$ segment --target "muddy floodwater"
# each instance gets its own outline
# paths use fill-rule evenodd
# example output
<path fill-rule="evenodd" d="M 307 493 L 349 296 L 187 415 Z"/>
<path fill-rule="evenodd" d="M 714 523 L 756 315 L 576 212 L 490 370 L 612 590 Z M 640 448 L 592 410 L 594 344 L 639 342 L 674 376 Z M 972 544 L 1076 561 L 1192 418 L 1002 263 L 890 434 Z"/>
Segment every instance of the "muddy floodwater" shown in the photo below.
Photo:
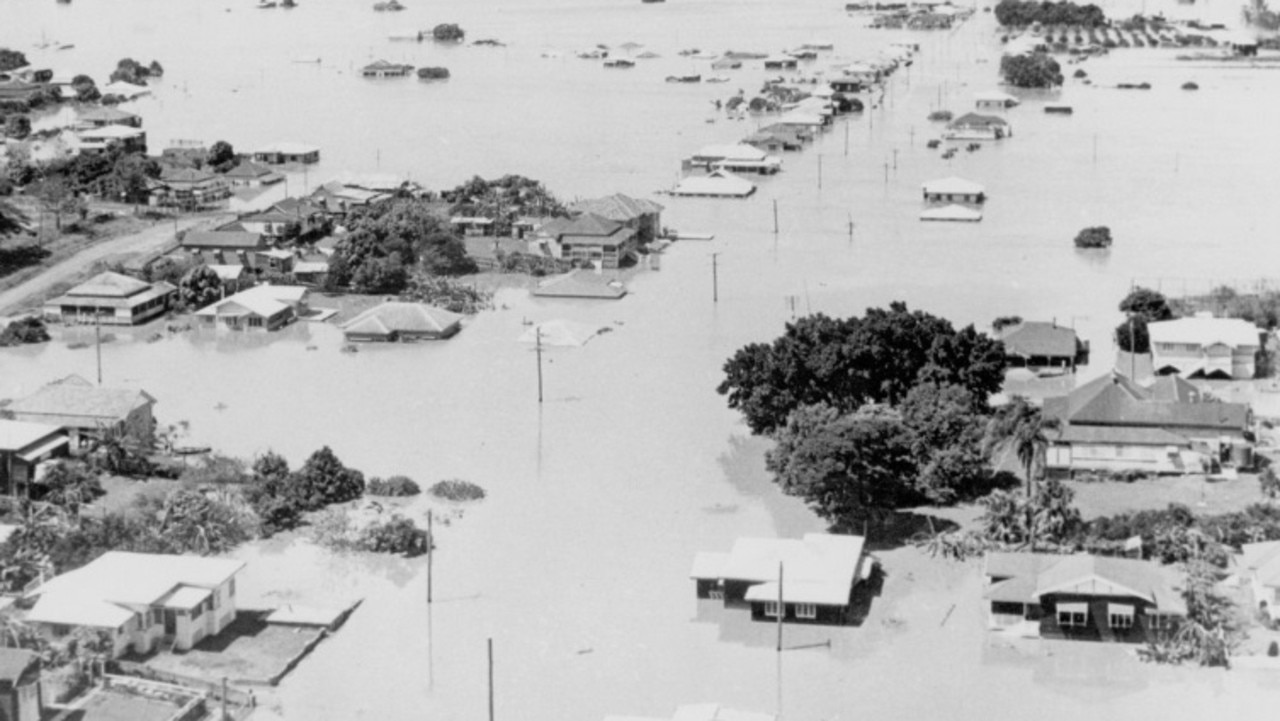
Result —
<path fill-rule="evenodd" d="M 618 191 L 661 200 L 666 225 L 716 235 L 712 242 L 678 242 L 615 303 L 538 300 L 510 287 L 449 342 L 343 351 L 336 326 L 303 323 L 271 336 L 181 332 L 154 342 L 122 330 L 102 350 L 104 382 L 140 385 L 157 398 L 160 422 L 190 421 L 190 441 L 247 457 L 272 448 L 296 464 L 324 443 L 368 475 L 406 474 L 425 484 L 456 476 L 482 485 L 489 497 L 473 505 L 440 505 L 433 605 L 426 606 L 426 561 L 329 554 L 291 537 L 251 544 L 236 554 L 250 561 L 242 586 L 245 605 L 365 600 L 349 622 L 284 680 L 278 694 L 287 719 L 484 719 L 487 712 L 485 643 L 494 639 L 497 718 L 533 721 L 594 721 L 609 713 L 666 715 L 676 704 L 715 701 L 804 721 L 840 719 L 1272 719 L 1280 680 L 1252 672 L 1152 669 L 1113 646 L 995 644 L 984 634 L 977 567 L 934 562 L 907 548 L 878 550 L 888 577 L 861 628 L 788 630 L 785 653 L 775 654 L 773 628 L 698 603 L 687 574 L 695 551 L 727 549 L 739 535 L 792 536 L 824 527 L 801 503 L 775 492 L 762 466 L 765 449 L 714 391 L 724 359 L 745 343 L 771 339 L 795 313 L 851 314 L 898 299 L 966 325 L 1012 314 L 1074 325 L 1095 349 L 1090 375 L 1108 369 L 1118 300 L 1135 280 L 1171 291 L 1269 275 L 1280 260 L 1269 218 L 1275 195 L 1269 174 L 1280 151 L 1280 72 L 1177 61 L 1173 50 L 1127 50 L 1084 63 L 1094 85 L 1072 80 L 1059 92 L 1026 94 L 1010 115 L 1015 137 L 945 161 L 924 143 L 941 129 L 924 119 L 932 109 L 969 110 L 974 93 L 996 88 L 1000 46 L 989 13 L 950 33 L 874 32 L 829 0 L 666 2 L 412 2 L 404 13 L 374 13 L 365 2 L 303 1 L 294 11 L 259 11 L 249 2 L 78 1 L 70 5 L 0 0 L 0 44 L 29 49 L 44 36 L 76 48 L 29 54 L 61 71 L 104 77 L 121 55 L 162 62 L 167 73 L 151 97 L 124 107 L 143 114 L 154 150 L 176 139 L 230 140 L 238 148 L 284 139 L 320 144 L 324 162 L 289 181 L 306 188 L 343 170 L 404 174 L 434 189 L 510 171 L 536 177 L 565 199 Z M 712 71 L 676 54 L 686 47 L 774 51 L 818 38 L 836 43 L 834 55 L 854 60 L 900 40 L 922 44 L 914 66 L 894 76 L 877 108 L 839 123 L 744 202 L 650 197 L 673 183 L 682 157 L 706 143 L 735 141 L 768 119 L 728 120 L 711 103 L 759 86 L 765 71 L 751 62 L 720 85 L 672 85 L 665 75 Z M 68 332 L 46 346 L 0 351 L 0 397 L 17 397 L 68 373 L 95 375 L 94 349 L 68 347 L 86 334 Z M 953 174 L 983 182 L 990 198 L 981 224 L 920 224 L 920 182 Z M 535 353 L 516 341 L 528 322 L 559 317 L 610 329 L 581 348 L 550 349 L 544 359 L 545 403 L 537 403 Z M 373 59 L 451 67 L 448 83 L 360 80 L 352 71 Z M 494 37 L 508 44 L 498 48 L 389 42 L 387 35 L 457 21 L 475 38 Z M 572 56 L 578 48 L 632 41 L 662 56 L 618 72 Z M 1109 224 L 1117 242 L 1108 252 L 1078 252 L 1070 241 L 1081 227 Z M 719 253 L 719 303 L 712 303 L 711 253 Z M 1044 115 L 1045 101 L 1073 105 L 1072 116 Z M 1151 91 L 1119 91 L 1105 86 L 1146 81 Z M 1234 19 L 1235 9 L 1214 4 L 1206 14 Z M 421 520 L 430 502 L 420 498 L 407 508 Z M 1120 17 L 1139 8 L 1129 3 L 1103 8 Z"/>

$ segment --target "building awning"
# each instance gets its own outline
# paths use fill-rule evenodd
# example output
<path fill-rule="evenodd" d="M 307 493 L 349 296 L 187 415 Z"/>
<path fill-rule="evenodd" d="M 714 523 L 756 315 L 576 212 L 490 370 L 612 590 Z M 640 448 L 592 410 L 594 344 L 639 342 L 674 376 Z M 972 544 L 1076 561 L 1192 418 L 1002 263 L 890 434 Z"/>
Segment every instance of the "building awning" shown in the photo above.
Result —
<path fill-rule="evenodd" d="M 1135 614 L 1135 608 L 1131 605 L 1127 604 L 1107 603 L 1109 617 L 1110 616 L 1120 616 L 1132 618 Z"/>
<path fill-rule="evenodd" d="M 40 460 L 44 456 L 59 448 L 68 444 L 68 438 L 65 436 L 60 436 L 43 444 L 28 452 L 20 454 L 21 459 L 29 463 L 34 463 Z"/>
<path fill-rule="evenodd" d="M 1076 602 L 1074 603 L 1056 603 L 1056 613 L 1088 614 L 1088 603 L 1084 602 Z"/>

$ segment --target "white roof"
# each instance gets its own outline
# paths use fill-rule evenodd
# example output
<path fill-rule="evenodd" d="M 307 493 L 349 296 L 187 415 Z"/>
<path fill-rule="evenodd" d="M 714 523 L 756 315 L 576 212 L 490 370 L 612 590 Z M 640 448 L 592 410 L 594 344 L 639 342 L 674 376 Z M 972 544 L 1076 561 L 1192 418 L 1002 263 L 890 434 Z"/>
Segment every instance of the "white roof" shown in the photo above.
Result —
<path fill-rule="evenodd" d="M 134 611 L 108 601 L 90 597 L 79 597 L 69 594 L 43 595 L 26 616 L 26 622 L 118 629 L 135 615 Z"/>
<path fill-rule="evenodd" d="M 212 264 L 207 266 L 218 275 L 219 279 L 224 281 L 231 280 L 236 280 L 246 273 L 246 267 L 239 265 L 230 265 Z"/>
<path fill-rule="evenodd" d="M 712 158 L 742 161 L 765 161 L 769 155 L 756 147 L 744 144 L 723 144 L 706 146 L 696 152 L 695 157 Z"/>
<path fill-rule="evenodd" d="M 9 451 L 19 450 L 46 437 L 60 432 L 62 428 L 51 425 L 0 419 L 0 450 Z"/>
<path fill-rule="evenodd" d="M 746 196 L 754 192 L 756 186 L 751 182 L 724 171 L 717 170 L 705 176 L 691 176 L 680 181 L 671 192 L 676 195 L 697 195 Z"/>
<path fill-rule="evenodd" d="M 747 600 L 775 600 L 778 596 L 777 581 L 780 564 L 784 571 L 783 583 L 784 601 L 794 603 L 814 603 L 828 605 L 846 605 L 861 562 L 864 540 L 861 536 L 812 533 L 798 539 L 743 538 L 737 540 L 718 576 L 723 579 L 756 582 L 746 593 Z"/>
<path fill-rule="evenodd" d="M 239 305 L 257 314 L 267 317 L 279 312 L 287 306 L 301 302 L 309 291 L 302 286 L 273 285 L 265 284 L 250 288 L 218 301 L 196 312 L 196 316 L 218 316 L 220 308 L 229 304 Z"/>
<path fill-rule="evenodd" d="M 702 580 L 717 580 L 723 577 L 722 572 L 729 559 L 729 553 L 713 552 L 700 552 L 695 555 L 693 566 L 690 574 L 691 578 Z"/>
<path fill-rule="evenodd" d="M 1210 345 L 1220 343 L 1233 347 L 1259 345 L 1260 330 L 1252 323 L 1241 319 L 1229 318 L 1192 317 L 1166 321 L 1155 322 L 1147 324 L 1152 343 L 1193 343 L 1201 345 Z"/>
<path fill-rule="evenodd" d="M 184 585 L 178 587 L 160 601 L 159 605 L 165 608 L 180 609 L 193 609 L 212 595 L 210 589 Z"/>
<path fill-rule="evenodd" d="M 956 177 L 949 177 L 942 179 L 927 181 L 922 186 L 925 193 L 956 194 L 967 194 L 972 195 L 984 193 L 984 186 L 975 182 Z"/>
<path fill-rule="evenodd" d="M 296 142 L 277 142 L 272 144 L 259 147 L 255 152 L 258 153 L 276 153 L 290 155 L 297 155 L 313 153 L 319 151 L 319 146 Z"/>
<path fill-rule="evenodd" d="M 954 204 L 938 208 L 933 208 L 923 211 L 920 215 L 920 219 L 926 221 L 947 221 L 976 222 L 982 220 L 982 213 L 974 209 Z"/>

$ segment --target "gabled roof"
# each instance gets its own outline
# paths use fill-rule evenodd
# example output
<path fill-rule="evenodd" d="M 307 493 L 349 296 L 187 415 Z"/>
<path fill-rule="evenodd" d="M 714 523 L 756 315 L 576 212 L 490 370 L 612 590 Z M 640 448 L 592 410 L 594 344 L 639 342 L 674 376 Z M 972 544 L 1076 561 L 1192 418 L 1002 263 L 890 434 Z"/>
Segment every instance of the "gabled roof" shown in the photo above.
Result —
<path fill-rule="evenodd" d="M 985 187 L 978 183 L 953 176 L 941 179 L 928 181 L 922 184 L 924 193 L 935 194 L 959 194 L 974 195 L 984 193 Z"/>
<path fill-rule="evenodd" d="M 623 284 L 587 270 L 577 270 L 541 282 L 532 292 L 533 295 L 543 297 L 559 297 L 597 299 L 617 299 L 626 295 L 627 291 Z"/>
<path fill-rule="evenodd" d="M 1166 375 L 1164 376 L 1156 376 L 1154 381 L 1146 387 L 1152 400 L 1167 402 L 1197 403 L 1212 401 L 1211 397 L 1192 383 L 1177 375 Z"/>
<path fill-rule="evenodd" d="M 156 399 L 144 391 L 128 388 L 107 388 L 94 386 L 80 376 L 72 375 L 43 387 L 30 396 L 15 401 L 8 406 L 8 410 L 23 415 L 72 417 L 96 419 L 112 422 L 122 420 L 139 407 L 155 403 Z"/>
<path fill-rule="evenodd" d="M 659 213 L 663 210 L 663 206 L 655 202 L 644 199 L 636 199 L 620 193 L 613 195 L 579 201 L 568 206 L 571 211 L 587 214 L 593 214 L 614 221 L 624 222 L 636 219 L 647 215 Z"/>
<path fill-rule="evenodd" d="M 0 418 L 0 451 L 17 451 L 27 447 L 47 437 L 61 433 L 61 428 L 57 426 L 46 424 L 17 421 Z"/>
<path fill-rule="evenodd" d="M 76 297 L 84 296 L 99 297 L 123 298 L 141 293 L 151 288 L 151 284 L 119 273 L 107 271 L 97 275 L 67 291 L 66 295 Z"/>
<path fill-rule="evenodd" d="M 1251 322 L 1234 318 L 1189 317 L 1174 320 L 1154 322 L 1147 324 L 1151 343 L 1165 343 L 1196 344 L 1202 346 L 1224 344 L 1231 347 L 1259 346 L 1261 330 Z"/>
<path fill-rule="evenodd" d="M 1076 389 L 1061 400 L 1047 399 L 1044 407 L 1046 414 L 1062 419 L 1071 424 L 1090 425 L 1138 426 L 1173 428 L 1184 427 L 1215 428 L 1226 431 L 1243 431 L 1248 425 L 1249 407 L 1244 404 L 1215 402 L 1176 402 L 1155 400 L 1150 392 L 1117 373 L 1111 373 L 1100 377 Z"/>
<path fill-rule="evenodd" d="M 756 190 L 756 186 L 751 182 L 723 170 L 716 170 L 704 176 L 692 176 L 682 179 L 671 192 L 675 195 L 693 195 L 743 197 L 749 196 Z"/>
<path fill-rule="evenodd" d="M 184 236 L 181 242 L 182 247 L 195 249 L 206 248 L 231 248 L 254 249 L 265 247 L 266 244 L 261 234 L 244 231 L 188 231 Z"/>
<path fill-rule="evenodd" d="M 1007 354 L 1027 357 L 1038 356 L 1075 358 L 1078 351 L 1078 340 L 1074 330 L 1051 323 L 1032 321 L 1027 321 L 1011 327 L 1007 327 L 1002 331 L 1001 338 Z"/>
<path fill-rule="evenodd" d="M 1149 601 L 1161 612 L 1183 614 L 1186 610 L 1172 572 L 1152 562 L 1126 558 L 1082 554 L 1061 555 L 1034 553 L 991 552 L 986 555 L 984 575 L 997 580 L 983 594 L 988 600 L 1027 603 L 1040 603 L 1043 596 L 1054 594 L 1093 597 L 1128 597 Z"/>
<path fill-rule="evenodd" d="M 390 334 L 394 332 L 426 332 L 443 333 L 448 329 L 459 324 L 463 317 L 462 315 L 423 304 L 411 302 L 387 302 L 365 311 L 341 326 L 346 333 Z"/>
<path fill-rule="evenodd" d="M 949 125 L 951 127 L 959 127 L 964 126 L 971 127 L 994 126 L 1005 126 L 1009 123 L 1002 118 L 994 116 L 980 114 L 970 112 L 953 119 Z"/>
<path fill-rule="evenodd" d="M 564 223 L 557 226 L 557 235 L 594 236 L 604 237 L 613 235 L 624 228 L 622 224 L 593 213 L 584 213 L 576 217 L 569 219 Z"/>
<path fill-rule="evenodd" d="M 715 577 L 728 581 L 744 581 L 754 583 L 747 591 L 746 600 L 776 600 L 779 594 L 777 582 L 780 564 L 783 569 L 782 597 L 785 602 L 842 605 L 847 603 L 861 563 L 864 541 L 861 536 L 811 533 L 800 539 L 744 538 L 737 540 Z M 712 563 L 722 557 L 704 554 L 695 558 L 694 578 L 711 578 Z"/>

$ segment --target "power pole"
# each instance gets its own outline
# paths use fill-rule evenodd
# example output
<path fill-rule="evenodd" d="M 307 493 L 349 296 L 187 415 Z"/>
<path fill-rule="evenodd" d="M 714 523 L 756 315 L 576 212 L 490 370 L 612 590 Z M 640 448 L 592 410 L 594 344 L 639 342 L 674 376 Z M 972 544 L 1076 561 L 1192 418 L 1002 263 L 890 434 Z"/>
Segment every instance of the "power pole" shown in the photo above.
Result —
<path fill-rule="evenodd" d="M 720 253 L 711 253 L 713 274 L 713 303 L 718 303 L 718 256 Z"/>
<path fill-rule="evenodd" d="M 1133 318 L 1130 316 L 1129 323 L 1130 347 L 1130 380 L 1136 382 L 1136 346 L 1134 325 Z"/>
<path fill-rule="evenodd" d="M 775 198 L 773 201 L 773 213 L 774 227 L 773 231 L 776 236 L 779 232 L 778 219 L 778 214 L 777 201 Z"/>
<path fill-rule="evenodd" d="M 433 512 L 428 510 L 428 537 L 427 560 L 427 604 L 433 603 L 433 564 L 434 546 L 433 523 Z"/>
<path fill-rule="evenodd" d="M 817 181 L 818 189 L 820 190 L 822 186 L 822 156 L 820 153 L 817 158 L 818 162 L 818 170 Z"/>
<path fill-rule="evenodd" d="M 783 589 L 783 564 L 780 560 L 778 571 L 778 586 L 777 633 L 777 642 L 776 651 L 780 654 L 783 647 L 783 622 L 785 615 L 785 609 Z"/>
<path fill-rule="evenodd" d="M 538 390 L 538 400 L 539 404 L 543 403 L 543 386 L 542 355 L 541 332 L 540 326 L 535 326 L 537 366 Z"/>
<path fill-rule="evenodd" d="M 97 367 L 97 385 L 102 386 L 102 373 L 101 344 L 100 309 L 95 306 L 95 340 Z"/>
<path fill-rule="evenodd" d="M 493 655 L 493 642 L 492 638 L 487 638 L 488 662 L 488 717 L 489 721 L 494 721 L 494 698 L 493 675 L 494 666 Z"/>

